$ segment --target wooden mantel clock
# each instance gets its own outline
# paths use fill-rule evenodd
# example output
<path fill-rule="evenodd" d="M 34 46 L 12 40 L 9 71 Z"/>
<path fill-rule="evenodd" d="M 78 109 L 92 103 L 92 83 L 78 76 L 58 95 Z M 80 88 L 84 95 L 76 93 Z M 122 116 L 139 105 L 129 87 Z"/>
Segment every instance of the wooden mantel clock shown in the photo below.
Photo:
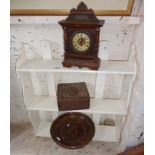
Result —
<path fill-rule="evenodd" d="M 100 60 L 98 57 L 99 41 L 99 37 L 100 27 L 103 26 L 104 22 L 103 20 L 98 20 L 94 13 L 93 9 L 88 9 L 85 3 L 81 2 L 76 9 L 73 8 L 70 12 L 70 13 L 66 20 L 63 20 L 58 23 L 63 27 L 64 33 L 64 51 L 65 49 L 63 65 L 65 67 L 77 66 L 80 67 L 87 67 L 90 69 L 94 70 L 98 70 L 98 69 L 100 65 Z"/>

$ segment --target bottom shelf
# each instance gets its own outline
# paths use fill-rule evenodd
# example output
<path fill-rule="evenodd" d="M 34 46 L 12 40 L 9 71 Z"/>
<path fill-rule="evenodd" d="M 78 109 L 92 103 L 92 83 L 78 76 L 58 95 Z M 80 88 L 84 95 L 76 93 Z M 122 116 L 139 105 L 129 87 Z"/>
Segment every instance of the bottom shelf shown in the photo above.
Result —
<path fill-rule="evenodd" d="M 113 142 L 117 142 L 120 140 L 117 137 L 116 131 L 116 127 L 114 126 L 109 126 L 95 125 L 95 135 L 93 139 L 93 140 L 98 141 Z M 40 122 L 39 126 L 36 131 L 36 136 L 39 137 L 51 137 L 50 132 L 51 122 L 47 122 L 44 121 Z"/>

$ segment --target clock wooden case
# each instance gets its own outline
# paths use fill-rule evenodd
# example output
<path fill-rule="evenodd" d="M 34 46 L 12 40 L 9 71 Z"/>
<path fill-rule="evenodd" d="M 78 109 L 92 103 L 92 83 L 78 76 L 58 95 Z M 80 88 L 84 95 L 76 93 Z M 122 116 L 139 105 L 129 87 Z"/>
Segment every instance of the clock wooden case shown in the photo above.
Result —
<path fill-rule="evenodd" d="M 90 69 L 94 70 L 98 70 L 98 69 L 100 65 L 100 59 L 98 58 L 99 40 L 100 27 L 103 26 L 104 22 L 103 20 L 98 20 L 94 13 L 93 9 L 88 9 L 86 5 L 82 1 L 75 10 L 74 7 L 70 12 L 70 13 L 66 20 L 63 20 L 58 23 L 63 27 L 64 35 L 64 48 L 65 52 L 64 53 L 64 57 L 63 66 L 66 67 L 76 66 L 81 67 L 87 67 Z"/>

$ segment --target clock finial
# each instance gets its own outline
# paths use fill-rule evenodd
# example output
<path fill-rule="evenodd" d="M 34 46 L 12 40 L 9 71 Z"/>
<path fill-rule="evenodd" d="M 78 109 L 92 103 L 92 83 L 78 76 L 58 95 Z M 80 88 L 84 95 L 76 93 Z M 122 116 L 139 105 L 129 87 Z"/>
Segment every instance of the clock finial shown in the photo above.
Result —
<path fill-rule="evenodd" d="M 78 10 L 88 10 L 87 6 L 84 2 L 80 2 L 78 6 L 77 7 Z"/>

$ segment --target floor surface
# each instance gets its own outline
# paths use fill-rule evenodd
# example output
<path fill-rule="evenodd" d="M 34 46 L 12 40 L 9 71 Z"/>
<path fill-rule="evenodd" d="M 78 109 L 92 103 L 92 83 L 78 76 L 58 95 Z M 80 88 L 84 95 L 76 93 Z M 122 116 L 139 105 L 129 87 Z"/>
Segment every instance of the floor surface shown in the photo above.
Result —
<path fill-rule="evenodd" d="M 52 139 L 48 138 L 37 138 L 36 141 L 33 134 L 33 130 L 31 126 L 32 125 L 27 124 L 25 125 L 20 126 L 18 125 L 11 125 L 11 143 L 10 141 L 11 147 L 11 155 L 36 155 L 37 149 L 38 151 L 38 155 L 116 155 L 120 152 L 119 150 L 119 146 L 117 143 L 113 143 L 95 142 L 91 142 L 86 146 L 84 148 L 75 150 L 71 150 L 65 149 L 57 145 Z"/>

